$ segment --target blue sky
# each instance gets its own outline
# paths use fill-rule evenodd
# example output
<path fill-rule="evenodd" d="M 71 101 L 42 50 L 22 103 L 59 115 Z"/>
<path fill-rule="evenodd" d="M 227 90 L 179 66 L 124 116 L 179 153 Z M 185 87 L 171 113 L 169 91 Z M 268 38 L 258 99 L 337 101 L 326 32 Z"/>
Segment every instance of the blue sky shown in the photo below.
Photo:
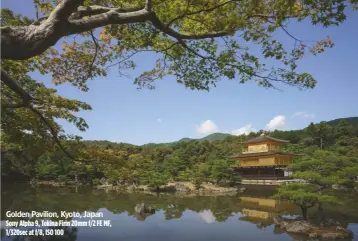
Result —
<path fill-rule="evenodd" d="M 349 13 L 347 21 L 339 27 L 332 27 L 325 29 L 318 26 L 314 27 L 308 24 L 290 25 L 290 32 L 301 39 L 317 40 L 330 36 L 335 43 L 335 47 L 318 56 L 307 56 L 300 62 L 299 70 L 311 73 L 318 81 L 318 85 L 312 90 L 301 91 L 293 87 L 279 87 L 284 91 L 270 90 L 259 87 L 253 82 L 241 84 L 234 80 L 221 80 L 216 87 L 209 92 L 192 91 L 176 83 L 172 77 L 167 77 L 157 82 L 155 90 L 144 90 L 138 91 L 133 83 L 134 78 L 144 70 L 151 69 L 156 57 L 152 54 L 144 54 L 135 59 L 139 67 L 132 72 L 127 72 L 130 77 L 121 77 L 115 68 L 111 69 L 107 77 L 95 79 L 89 82 L 89 92 L 83 93 L 67 84 L 57 87 L 61 95 L 85 101 L 93 107 L 93 111 L 81 112 L 80 116 L 85 118 L 90 127 L 86 132 L 79 132 L 71 125 L 66 123 L 62 124 L 67 132 L 81 135 L 84 139 L 93 140 L 106 140 L 139 144 L 151 142 L 166 142 L 175 141 L 184 137 L 200 138 L 213 132 L 243 133 L 250 130 L 269 129 L 298 129 L 306 127 L 311 121 L 316 122 L 338 118 L 358 116 L 358 89 L 357 66 L 358 49 L 357 45 L 358 33 L 358 12 Z M 35 12 L 31 0 L 2 0 L 2 7 L 7 7 L 18 13 L 29 16 L 33 16 Z M 34 78 L 41 80 L 50 86 L 51 80 L 50 76 L 40 76 L 33 73 Z M 278 39 L 289 41 L 284 37 L 279 34 Z"/>

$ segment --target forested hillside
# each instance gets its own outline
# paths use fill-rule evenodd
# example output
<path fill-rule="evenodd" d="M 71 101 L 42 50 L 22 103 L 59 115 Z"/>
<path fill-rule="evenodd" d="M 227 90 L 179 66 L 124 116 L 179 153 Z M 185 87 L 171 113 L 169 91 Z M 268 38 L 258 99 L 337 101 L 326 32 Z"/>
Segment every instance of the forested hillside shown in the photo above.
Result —
<path fill-rule="evenodd" d="M 103 176 L 113 184 L 127 183 L 146 184 L 153 186 L 165 184 L 170 180 L 189 181 L 199 184 L 204 181 L 220 182 L 236 184 L 239 180 L 230 167 L 234 163 L 227 156 L 241 152 L 240 142 L 257 136 L 261 133 L 251 133 L 246 136 L 229 136 L 222 140 L 192 140 L 175 142 L 170 144 L 160 144 L 137 146 L 124 143 L 115 143 L 107 141 L 66 141 L 66 147 L 71 156 L 76 158 L 76 162 L 58 148 L 48 148 L 36 143 L 31 143 L 31 134 L 27 134 L 23 140 L 10 140 L 2 133 L 2 178 L 4 182 L 36 180 L 76 181 L 83 184 L 98 184 Z M 286 146 L 287 151 L 304 154 L 304 158 L 310 157 L 327 158 L 337 158 L 357 162 L 358 152 L 358 125 L 350 124 L 341 119 L 337 125 L 334 121 L 311 124 L 303 130 L 285 131 L 275 131 L 266 133 L 272 137 L 290 140 L 291 143 Z M 333 122 L 334 125 L 327 124 Z"/>
<path fill-rule="evenodd" d="M 356 125 L 357 127 L 358 123 L 358 117 L 349 117 L 347 118 L 340 118 L 333 120 L 327 122 L 327 124 L 332 125 L 338 125 L 342 120 L 346 122 L 347 124 L 352 125 Z"/>
<path fill-rule="evenodd" d="M 236 136 L 226 133 L 213 133 L 199 139 L 194 139 L 185 137 L 175 142 L 167 143 L 148 143 L 141 146 L 145 147 L 149 147 L 168 146 L 175 144 L 179 142 L 198 141 L 204 141 L 206 140 L 211 141 L 224 140 L 230 137 L 234 137 Z M 297 143 L 302 136 L 306 136 L 305 131 L 303 130 L 279 131 L 277 130 L 269 134 L 276 137 L 280 137 L 282 139 L 286 139 L 291 141 L 291 143 Z M 333 126 L 338 125 L 342 121 L 351 126 L 354 130 L 358 128 L 358 117 L 350 117 L 346 118 L 340 118 L 325 122 L 327 124 Z M 116 146 L 120 145 L 132 145 L 127 143 L 118 143 L 112 142 L 105 140 L 102 141 L 98 140 L 93 141 L 84 141 L 91 145 L 106 146 L 109 144 Z M 255 132 L 250 135 L 255 136 Z"/>

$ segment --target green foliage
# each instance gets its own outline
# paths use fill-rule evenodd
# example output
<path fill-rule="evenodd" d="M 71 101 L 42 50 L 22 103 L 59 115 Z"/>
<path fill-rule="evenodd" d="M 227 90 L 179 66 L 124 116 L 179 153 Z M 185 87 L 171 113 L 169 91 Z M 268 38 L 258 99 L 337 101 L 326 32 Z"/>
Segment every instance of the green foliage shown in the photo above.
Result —
<path fill-rule="evenodd" d="M 312 138 L 312 144 L 314 144 L 320 147 L 321 149 L 325 149 L 332 144 L 333 136 L 334 136 L 333 129 L 331 125 L 327 124 L 327 122 L 321 122 L 317 124 L 315 124 L 311 123 L 307 128 L 307 134 L 308 132 L 310 138 Z"/>
<path fill-rule="evenodd" d="M 320 186 L 327 186 L 335 183 L 340 184 L 346 185 L 352 187 L 358 175 L 358 160 L 356 157 L 342 156 L 332 151 L 324 151 L 320 150 L 315 152 L 314 152 L 312 156 L 304 158 L 289 167 L 294 173 L 294 177 L 306 180 L 311 183 L 316 184 Z"/>
<path fill-rule="evenodd" d="M 3 152 L 2 157 L 2 177 L 7 181 L 18 179 L 26 179 L 36 178 L 40 180 L 58 180 L 59 176 L 64 175 L 71 182 L 76 180 L 80 183 L 87 184 L 91 183 L 95 185 L 104 176 L 110 184 L 147 184 L 154 187 L 163 185 L 170 181 L 185 181 L 192 182 L 198 189 L 203 182 L 212 182 L 224 185 L 228 184 L 234 186 L 241 182 L 240 177 L 231 168 L 235 161 L 226 158 L 227 156 L 242 152 L 242 147 L 239 143 L 248 139 L 258 136 L 259 132 L 244 136 L 231 136 L 223 140 L 209 141 L 192 140 L 185 142 L 177 142 L 169 145 L 139 146 L 122 143 L 113 143 L 106 141 L 64 141 L 68 149 L 82 160 L 93 160 L 89 163 L 75 162 L 69 158 L 60 150 L 52 147 L 44 148 L 43 142 L 32 142 L 37 137 L 27 134 L 22 142 L 28 145 L 16 145 L 9 136 L 2 133 Z M 348 133 L 346 124 L 342 123 L 332 127 L 331 144 L 322 150 L 317 145 L 308 145 L 303 141 L 310 135 L 307 129 L 294 131 L 275 131 L 267 134 L 277 138 L 297 140 L 295 144 L 288 144 L 284 151 L 301 154 L 290 167 L 295 173 L 295 177 L 304 179 L 317 186 L 317 189 L 336 184 L 340 184 L 349 187 L 356 185 L 356 178 L 358 174 L 358 135 L 354 132 L 355 125 L 348 125 Z M 342 145 L 341 138 L 348 138 L 348 145 Z"/>
<path fill-rule="evenodd" d="M 57 177 L 57 181 L 61 183 L 68 181 L 67 180 L 67 179 L 66 175 L 60 175 Z"/>
<path fill-rule="evenodd" d="M 220 181 L 225 180 L 229 180 L 232 176 L 233 170 L 231 165 L 229 164 L 233 162 L 231 162 L 226 160 L 216 160 L 212 162 L 211 167 L 211 178 L 213 178 L 218 185 Z"/>
<path fill-rule="evenodd" d="M 278 192 L 272 198 L 284 200 L 289 200 L 300 206 L 304 208 L 308 208 L 312 207 L 318 203 L 339 203 L 335 197 L 327 195 L 320 195 L 317 191 L 317 186 L 310 184 L 297 184 L 293 184 L 283 185 L 278 188 Z"/>
<path fill-rule="evenodd" d="M 194 173 L 193 171 L 189 169 L 185 169 L 185 170 L 179 172 L 179 180 L 184 181 L 191 181 L 193 179 Z"/>
<path fill-rule="evenodd" d="M 342 123 L 342 121 L 350 126 L 357 126 L 358 124 L 358 117 L 349 117 L 347 118 L 340 118 L 333 120 L 327 122 L 327 124 L 329 124 L 333 126 L 335 126 L 341 123 Z"/>
<path fill-rule="evenodd" d="M 277 32 L 283 30 L 292 38 L 285 26 L 293 19 L 298 21 L 309 20 L 314 25 L 328 26 L 341 24 L 346 18 L 346 8 L 351 7 L 356 8 L 356 1 L 347 2 L 343 1 L 286 1 L 282 0 L 256 1 L 245 0 L 241 1 L 210 0 L 194 1 L 165 1 L 153 0 L 150 14 L 153 18 L 144 20 L 140 18 L 123 23 L 107 25 L 93 24 L 93 26 L 102 26 L 98 30 L 79 27 L 79 31 L 59 33 L 60 39 L 49 39 L 54 43 L 58 40 L 62 44 L 60 48 L 48 48 L 44 45 L 44 52 L 16 62 L 10 57 L 1 60 L 2 69 L 21 86 L 23 90 L 33 97 L 33 106 L 53 128 L 60 140 L 78 140 L 78 137 L 66 136 L 57 119 L 62 119 L 73 124 L 82 132 L 88 128 L 87 122 L 77 114 L 82 110 L 92 110 L 87 103 L 62 97 L 54 89 L 46 87 L 40 79 L 33 79 L 29 76 L 35 71 L 52 77 L 52 82 L 57 85 L 68 83 L 85 92 L 89 90 L 87 83 L 89 79 L 107 76 L 109 66 L 116 66 L 122 71 L 131 71 L 138 66 L 131 57 L 150 52 L 155 53 L 157 57 L 152 62 L 152 68 L 138 75 L 133 82 L 140 88 L 154 88 L 156 80 L 173 75 L 177 82 L 188 88 L 198 90 L 210 90 L 222 79 L 238 80 L 242 84 L 253 80 L 260 86 L 267 88 L 274 88 L 277 82 L 303 89 L 315 87 L 317 81 L 311 74 L 298 71 L 299 61 L 308 54 L 316 55 L 335 45 L 329 37 L 310 45 L 294 37 L 291 43 L 281 42 L 276 38 Z M 56 149 L 54 142 L 50 141 L 53 135 L 48 132 L 49 127 L 27 108 L 10 108 L 1 108 L 2 120 L 2 128 L 11 152 L 26 149 L 34 143 L 49 149 Z M 1 9 L 2 36 L 14 30 L 20 31 L 13 33 L 11 39 L 26 33 L 36 33 L 43 19 L 36 20 L 16 14 L 10 9 Z M 95 5 L 106 8 L 113 7 L 112 13 L 124 7 L 144 8 L 144 1 L 110 0 L 84 1 L 84 6 Z M 2 107 L 20 104 L 24 101 L 12 91 L 6 83 L 0 86 Z M 36 15 L 49 16 L 59 1 L 44 1 L 34 0 Z M 211 141 L 223 140 L 228 134 L 216 133 L 204 138 Z M 33 38 L 25 36 L 23 46 L 41 46 L 47 41 L 43 39 L 33 45 L 25 41 Z M 323 140 L 328 137 L 323 129 L 312 138 Z M 91 11 L 91 18 L 100 21 L 96 11 Z M 299 138 L 292 135 L 289 139 L 295 144 Z M 86 14 L 79 22 L 90 22 Z M 319 145 L 325 148 L 331 144 L 325 141 Z M 62 28 L 56 28 L 53 37 Z M 18 41 L 3 41 L 4 44 Z M 70 38 L 79 34 L 81 38 Z M 25 132 L 33 134 L 30 138 Z M 272 67 L 266 64 L 273 62 Z M 190 167 L 193 161 L 189 160 Z"/>
<path fill-rule="evenodd" d="M 92 184 L 96 186 L 96 185 L 100 185 L 101 184 L 101 180 L 99 178 L 95 178 L 94 180 L 93 178 Z"/>
<path fill-rule="evenodd" d="M 302 214 L 305 219 L 307 218 L 307 209 L 319 204 L 319 210 L 321 213 L 323 204 L 332 203 L 340 203 L 335 197 L 323 193 L 324 189 L 334 184 L 340 184 L 351 188 L 356 185 L 358 174 L 358 159 L 356 154 L 358 145 L 356 144 L 354 134 L 352 131 L 353 126 L 349 126 L 341 120 L 337 125 L 333 126 L 328 125 L 325 121 L 315 125 L 312 123 L 306 128 L 307 134 L 311 136 L 314 141 L 318 140 L 318 144 L 322 147 L 319 149 L 315 146 L 311 146 L 306 143 L 300 146 L 304 150 L 306 150 L 305 155 L 297 160 L 293 164 L 289 166 L 289 169 L 294 172 L 293 177 L 306 181 L 306 184 L 289 184 L 279 187 L 278 192 L 273 198 L 280 199 L 289 200 L 300 206 L 302 210 Z M 324 140 L 325 145 L 321 144 Z M 310 148 L 313 150 L 306 151 Z M 323 146 L 325 150 L 322 150 Z"/>
<path fill-rule="evenodd" d="M 196 189 L 200 189 L 203 182 L 203 178 L 200 176 L 195 176 L 193 180 L 192 180 L 194 184 Z"/>
<path fill-rule="evenodd" d="M 211 141 L 224 140 L 232 135 L 224 133 L 214 133 L 212 134 L 211 134 L 199 140 L 206 140 Z"/>
<path fill-rule="evenodd" d="M 142 183 L 146 184 L 151 187 L 159 188 L 159 187 L 167 184 L 169 180 L 169 175 L 165 173 L 156 171 L 152 171 L 154 172 L 150 172 L 147 176 L 144 177 L 144 182 Z"/>

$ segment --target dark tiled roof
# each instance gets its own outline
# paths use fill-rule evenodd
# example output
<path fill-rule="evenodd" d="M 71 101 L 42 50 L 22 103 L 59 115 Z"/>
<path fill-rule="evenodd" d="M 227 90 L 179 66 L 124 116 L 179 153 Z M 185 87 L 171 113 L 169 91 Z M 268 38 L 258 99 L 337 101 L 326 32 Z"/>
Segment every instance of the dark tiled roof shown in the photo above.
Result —
<path fill-rule="evenodd" d="M 289 142 L 288 140 L 284 140 L 275 138 L 268 136 L 264 135 L 260 135 L 260 136 L 249 140 L 241 143 L 244 144 L 259 143 L 261 142 L 270 141 L 286 143 L 290 143 Z"/>
<path fill-rule="evenodd" d="M 240 154 L 239 154 L 231 156 L 228 156 L 228 158 L 234 158 L 247 157 L 251 157 L 268 156 L 277 154 L 286 155 L 296 155 L 294 156 L 298 155 L 293 153 L 279 152 L 262 152 L 258 153 L 254 153 Z"/>

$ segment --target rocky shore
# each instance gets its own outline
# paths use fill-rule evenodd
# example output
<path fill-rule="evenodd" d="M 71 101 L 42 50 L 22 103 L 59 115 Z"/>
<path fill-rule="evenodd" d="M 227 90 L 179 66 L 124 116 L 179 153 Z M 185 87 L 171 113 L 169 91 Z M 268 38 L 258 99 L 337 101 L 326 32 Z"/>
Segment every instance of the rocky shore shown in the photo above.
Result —
<path fill-rule="evenodd" d="M 279 216 L 274 216 L 273 220 L 275 224 L 289 233 L 303 235 L 307 236 L 310 238 L 314 239 L 333 240 L 337 240 L 342 239 L 351 238 L 353 235 L 352 231 L 344 228 L 338 224 L 334 222 L 325 222 L 323 225 L 322 223 L 319 225 L 307 220 L 291 219 L 286 219 Z"/>
<path fill-rule="evenodd" d="M 116 186 L 110 185 L 100 185 L 96 187 L 99 189 L 103 189 L 122 190 L 130 192 L 164 192 L 180 194 L 185 194 L 208 195 L 234 195 L 243 192 L 247 189 L 243 187 L 221 187 L 208 183 L 203 183 L 199 189 L 195 188 L 194 184 L 187 182 L 171 182 L 166 185 L 159 188 L 159 189 L 155 188 L 151 188 L 145 185 L 120 185 Z"/>

